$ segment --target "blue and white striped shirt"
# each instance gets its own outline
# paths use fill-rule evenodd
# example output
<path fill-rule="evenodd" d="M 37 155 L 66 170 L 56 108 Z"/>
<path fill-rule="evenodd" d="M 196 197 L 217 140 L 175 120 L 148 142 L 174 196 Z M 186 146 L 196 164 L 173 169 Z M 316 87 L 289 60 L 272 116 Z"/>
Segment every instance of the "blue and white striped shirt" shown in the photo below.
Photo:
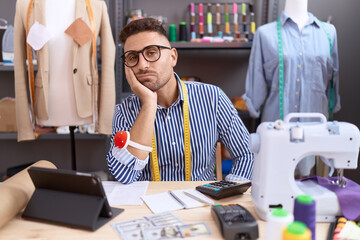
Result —
<path fill-rule="evenodd" d="M 214 173 L 216 144 L 219 139 L 229 151 L 234 161 L 230 174 L 225 178 L 228 180 L 251 180 L 253 165 L 253 156 L 248 147 L 249 134 L 232 103 L 221 89 L 212 85 L 194 82 L 185 82 L 188 93 L 191 146 L 191 180 L 200 181 L 217 180 Z M 178 75 L 174 74 L 178 80 L 179 98 L 167 109 L 158 105 L 155 121 L 155 134 L 161 181 L 185 181 L 184 142 L 183 119 L 183 95 Z M 120 104 L 115 106 L 115 111 L 113 121 L 113 131 L 110 149 L 107 155 L 107 162 L 109 169 L 116 179 L 123 183 L 130 183 L 138 180 L 142 181 L 151 180 L 151 167 L 149 161 L 149 156 L 144 160 L 139 160 L 125 149 L 114 148 L 113 138 L 119 130 L 129 131 L 141 109 L 141 100 L 133 93 Z"/>

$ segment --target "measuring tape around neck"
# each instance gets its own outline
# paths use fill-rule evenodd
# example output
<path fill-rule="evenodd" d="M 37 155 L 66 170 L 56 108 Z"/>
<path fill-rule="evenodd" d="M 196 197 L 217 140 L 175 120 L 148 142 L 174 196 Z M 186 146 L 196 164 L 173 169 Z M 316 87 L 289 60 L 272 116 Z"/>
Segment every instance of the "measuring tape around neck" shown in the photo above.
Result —
<path fill-rule="evenodd" d="M 183 115 L 184 137 L 184 142 L 185 164 L 185 180 L 187 181 L 191 181 L 191 157 L 190 138 L 190 134 L 189 111 L 189 103 L 187 90 L 185 84 L 181 81 L 180 80 L 184 99 L 183 106 Z M 151 164 L 152 180 L 155 181 L 161 181 L 159 166 L 157 155 L 156 142 L 155 137 L 155 133 L 153 133 L 152 141 Z"/>
<path fill-rule="evenodd" d="M 279 91 L 280 119 L 283 120 L 283 107 L 284 85 L 284 63 L 283 46 L 282 39 L 281 22 L 280 17 L 277 21 L 277 28 L 278 44 L 279 66 Z M 334 71 L 332 71 L 332 75 L 330 84 L 331 86 L 330 92 L 329 107 L 329 120 L 332 121 L 333 119 L 333 93 L 334 89 L 333 85 Z M 321 20 L 320 22 L 326 34 L 329 41 L 330 49 L 330 55 L 332 58 L 333 54 L 331 38 L 331 37 L 325 25 Z"/>
<path fill-rule="evenodd" d="M 30 92 L 31 98 L 30 96 L 32 107 L 32 112 L 34 112 L 34 98 L 35 94 L 34 77 L 34 72 L 33 61 L 32 50 L 31 46 L 27 43 L 26 44 L 26 51 L 28 63 L 28 70 L 29 86 Z M 89 16 L 89 18 L 93 35 L 92 42 L 92 55 L 94 67 L 95 70 L 96 66 L 96 26 L 90 0 L 86 0 L 86 5 Z M 26 17 L 26 37 L 28 36 L 30 29 L 30 21 L 32 10 L 33 10 L 34 0 L 30 0 L 29 4 L 27 8 Z"/>

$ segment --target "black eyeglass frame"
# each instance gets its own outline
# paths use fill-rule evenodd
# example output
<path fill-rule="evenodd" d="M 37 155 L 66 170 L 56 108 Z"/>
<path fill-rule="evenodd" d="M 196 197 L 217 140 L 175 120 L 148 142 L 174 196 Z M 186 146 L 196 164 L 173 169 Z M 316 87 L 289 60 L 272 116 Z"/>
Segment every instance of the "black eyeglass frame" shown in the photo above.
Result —
<path fill-rule="evenodd" d="M 126 51 L 121 57 L 125 65 L 129 67 L 134 67 L 138 64 L 139 60 L 139 54 L 141 53 L 146 61 L 149 62 L 155 62 L 159 60 L 161 56 L 161 49 L 166 49 L 171 50 L 172 48 L 160 45 L 149 45 L 138 51 L 132 50 Z M 143 53 L 145 49 L 149 48 L 150 47 L 157 47 L 159 51 L 159 57 L 155 60 L 149 61 Z M 126 54 L 130 52 L 132 52 L 137 54 L 138 56 L 136 63 L 134 65 L 130 65 L 126 64 L 125 57 Z"/>

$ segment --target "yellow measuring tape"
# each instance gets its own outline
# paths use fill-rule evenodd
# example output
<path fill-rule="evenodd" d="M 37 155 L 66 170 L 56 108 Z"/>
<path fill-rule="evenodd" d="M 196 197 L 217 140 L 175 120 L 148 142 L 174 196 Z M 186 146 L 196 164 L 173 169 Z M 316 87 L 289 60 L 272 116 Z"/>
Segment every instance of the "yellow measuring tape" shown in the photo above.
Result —
<path fill-rule="evenodd" d="M 183 109 L 183 114 L 184 136 L 184 141 L 185 163 L 185 180 L 187 181 L 191 181 L 191 159 L 190 138 L 190 134 L 189 111 L 189 103 L 187 90 L 185 84 L 181 81 L 180 80 L 183 93 L 184 100 Z M 152 180 L 155 181 L 161 181 L 161 179 L 159 169 L 159 165 L 157 155 L 156 143 L 155 138 L 155 133 L 153 133 L 152 144 L 151 162 Z"/>
<path fill-rule="evenodd" d="M 34 111 L 34 97 L 35 93 L 34 80 L 34 70 L 33 63 L 32 50 L 31 46 L 27 43 L 26 44 L 27 55 L 28 65 L 28 69 L 29 85 L 30 93 L 31 97 L 32 111 Z M 96 26 L 90 0 L 86 0 L 87 11 L 88 11 L 91 26 L 92 34 L 93 32 L 92 47 L 92 56 L 94 64 L 94 68 L 96 68 Z M 26 37 L 28 36 L 30 29 L 30 21 L 32 10 L 33 10 L 34 0 L 30 0 L 27 10 L 26 17 Z"/>
<path fill-rule="evenodd" d="M 96 68 L 96 26 L 94 18 L 94 13 L 93 15 L 92 7 L 90 1 L 91 0 L 86 0 L 87 11 L 88 11 L 90 23 L 91 25 L 91 29 L 93 34 L 92 45 L 92 55 L 94 63 L 94 68 Z"/>
<path fill-rule="evenodd" d="M 34 80 L 34 70 L 33 63 L 32 50 L 31 46 L 27 43 L 26 44 L 26 49 L 28 64 L 28 71 L 29 85 L 30 95 L 31 95 L 30 99 L 31 99 L 32 110 L 34 113 L 34 97 L 35 93 Z M 27 10 L 26 17 L 26 36 L 27 38 L 30 28 L 30 21 L 31 13 L 33 9 L 34 0 L 30 0 Z"/>

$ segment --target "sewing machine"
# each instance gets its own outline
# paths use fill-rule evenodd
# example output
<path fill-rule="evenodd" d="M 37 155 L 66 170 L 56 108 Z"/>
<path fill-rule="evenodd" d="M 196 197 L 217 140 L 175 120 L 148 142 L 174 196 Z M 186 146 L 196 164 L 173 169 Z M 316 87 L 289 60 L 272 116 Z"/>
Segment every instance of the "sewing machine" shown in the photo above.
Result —
<path fill-rule="evenodd" d="M 346 182 L 343 178 L 343 169 L 356 169 L 358 158 L 360 142 L 360 135 L 359 130 L 355 125 L 344 122 L 327 122 L 325 116 L 319 113 L 291 113 L 285 117 L 284 121 L 278 120 L 274 122 L 264 122 L 259 125 L 256 133 L 250 134 L 250 148 L 254 155 L 254 169 L 252 179 L 252 189 L 251 193 L 257 214 L 264 220 L 272 208 L 277 207 L 281 207 L 293 213 L 294 203 L 294 199 L 301 194 L 308 194 L 312 196 L 316 202 L 316 220 L 319 222 L 330 222 L 335 221 L 335 216 L 341 215 L 341 210 L 336 194 L 319 185 L 314 181 L 307 181 L 301 182 L 295 180 L 294 173 L 297 165 L 304 157 L 319 155 L 324 162 L 328 166 L 339 171 L 338 177 L 338 181 L 333 182 L 341 187 L 346 187 Z M 298 122 L 299 118 L 305 118 L 318 119 L 321 121 L 309 122 Z M 297 122 L 293 122 L 294 118 Z"/>

